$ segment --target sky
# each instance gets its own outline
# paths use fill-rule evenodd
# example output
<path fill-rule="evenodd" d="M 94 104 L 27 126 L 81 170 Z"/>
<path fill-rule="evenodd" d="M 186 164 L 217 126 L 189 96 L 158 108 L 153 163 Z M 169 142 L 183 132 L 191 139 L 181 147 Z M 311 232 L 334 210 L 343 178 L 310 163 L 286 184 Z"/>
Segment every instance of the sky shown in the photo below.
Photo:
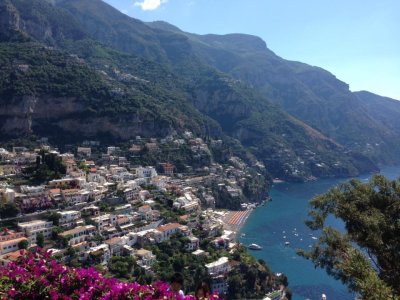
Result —
<path fill-rule="evenodd" d="M 216 34 L 241 33 L 256 35 L 262 38 L 270 49 L 283 58 L 302 62 L 327 69 L 339 79 L 349 84 L 352 91 L 365 90 L 400 100 L 400 0 L 232 0 L 103 0 L 128 15 L 143 21 L 163 20 L 176 26 L 185 31 L 200 34 L 212 33 Z"/>

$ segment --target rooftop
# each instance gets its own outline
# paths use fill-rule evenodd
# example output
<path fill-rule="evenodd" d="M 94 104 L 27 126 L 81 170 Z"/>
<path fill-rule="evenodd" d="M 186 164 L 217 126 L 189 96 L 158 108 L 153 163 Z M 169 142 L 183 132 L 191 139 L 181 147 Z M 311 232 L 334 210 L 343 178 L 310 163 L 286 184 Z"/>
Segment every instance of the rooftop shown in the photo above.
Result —
<path fill-rule="evenodd" d="M 144 249 L 140 249 L 136 251 L 136 255 L 141 257 L 145 256 L 152 253 L 151 252 L 151 251 Z"/>
<path fill-rule="evenodd" d="M 219 266 L 223 264 L 228 263 L 228 257 L 222 257 L 218 259 L 218 260 L 211 263 L 205 265 L 206 268 L 211 268 Z"/>
<path fill-rule="evenodd" d="M 110 245 L 114 245 L 119 243 L 121 242 L 121 238 L 119 237 L 114 237 L 110 239 L 109 239 L 103 242 Z"/>
<path fill-rule="evenodd" d="M 60 233 L 61 237 L 62 236 L 72 235 L 86 230 L 90 230 L 95 229 L 95 226 L 91 225 L 86 225 L 88 226 L 80 226 L 76 227 L 73 229 Z"/>
<path fill-rule="evenodd" d="M 10 261 L 17 261 L 17 260 L 22 254 L 21 255 L 21 250 L 17 250 L 17 251 L 10 252 L 1 256 L 0 257 L 2 259 Z"/>
<path fill-rule="evenodd" d="M 13 239 L 4 241 L 0 241 L 0 244 L 4 245 L 11 244 L 19 243 L 21 241 L 26 240 L 28 239 L 24 237 L 20 237 L 20 238 Z"/>
<path fill-rule="evenodd" d="M 28 227 L 36 225 L 43 225 L 49 223 L 48 221 L 40 220 L 34 220 L 32 221 L 25 222 L 19 223 L 18 222 L 18 226 L 24 228 L 24 227 Z M 52 223 L 51 221 L 50 223 Z"/>
<path fill-rule="evenodd" d="M 72 210 L 68 210 L 66 211 L 62 211 L 58 212 L 58 214 L 63 215 L 76 214 L 80 212 L 78 211 Z"/>
<path fill-rule="evenodd" d="M 81 190 L 77 189 L 65 189 L 67 190 L 63 190 L 62 193 L 66 194 L 73 193 L 77 193 Z"/>
<path fill-rule="evenodd" d="M 157 227 L 157 230 L 163 232 L 171 230 L 175 228 L 178 228 L 182 226 L 178 223 L 170 223 L 168 224 Z"/>

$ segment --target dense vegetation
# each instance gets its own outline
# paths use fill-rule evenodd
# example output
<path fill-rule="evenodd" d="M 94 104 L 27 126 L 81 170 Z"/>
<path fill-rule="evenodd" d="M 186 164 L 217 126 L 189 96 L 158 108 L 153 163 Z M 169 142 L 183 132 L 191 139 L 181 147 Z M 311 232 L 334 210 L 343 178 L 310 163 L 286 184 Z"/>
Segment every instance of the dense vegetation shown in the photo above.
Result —
<path fill-rule="evenodd" d="M 49 153 L 43 150 L 41 150 L 36 159 L 36 163 L 32 166 L 25 169 L 24 172 L 26 173 L 30 183 L 34 185 L 46 184 L 47 182 L 51 180 L 60 178 L 66 174 L 66 169 L 60 157 L 55 154 Z"/>
<path fill-rule="evenodd" d="M 43 46 L 39 44 L 27 42 L 28 43 L 0 43 L 0 60 L 2 67 L 0 73 L 0 96 L 5 106 L 17 105 L 27 96 L 33 96 L 37 98 L 61 98 L 66 106 L 68 102 L 77 103 L 73 111 L 64 113 L 63 118 L 81 119 L 102 116 L 114 118 L 129 115 L 137 118 L 139 122 L 145 123 L 147 121 L 157 122 L 157 127 L 174 128 L 178 129 L 184 126 L 196 132 L 201 130 L 201 125 L 204 121 L 201 115 L 187 105 L 182 96 L 177 93 L 167 91 L 143 80 L 133 80 L 127 85 L 114 79 L 107 75 L 92 68 L 75 55 Z M 43 122 L 54 122 L 54 117 L 50 115 L 43 117 Z M 39 128 L 40 121 L 38 121 L 38 133 L 48 133 L 50 128 Z M 110 67 L 108 71 L 112 75 L 115 70 Z M 210 127 L 216 127 L 212 123 Z"/>
<path fill-rule="evenodd" d="M 16 217 L 20 212 L 19 208 L 13 203 L 9 202 L 5 203 L 1 203 L 0 206 L 0 216 L 2 219 Z"/>
<path fill-rule="evenodd" d="M 268 49 L 266 43 L 258 37 L 242 34 L 214 35 L 197 35 L 183 32 L 167 23 L 163 22 L 148 23 L 153 28 L 178 33 L 187 37 L 194 53 L 208 64 L 227 74 L 256 88 L 271 101 L 278 104 L 287 112 L 331 138 L 353 150 L 360 152 L 380 162 L 389 162 L 398 161 L 400 138 L 398 133 L 400 104 L 392 99 L 385 98 L 369 93 L 352 93 L 347 84 L 339 80 L 335 76 L 323 69 L 283 59 Z M 390 123 L 385 117 L 391 117 Z"/>
<path fill-rule="evenodd" d="M 376 175 L 369 182 L 364 184 L 356 179 L 332 189 L 324 195 L 318 196 L 311 201 L 312 210 L 310 214 L 312 218 L 308 223 L 309 227 L 315 230 L 323 230 L 317 245 L 308 253 L 302 252 L 303 256 L 312 260 L 316 266 L 326 269 L 328 273 L 344 282 L 350 289 L 359 293 L 363 299 L 400 299 L 400 239 L 399 235 L 400 229 L 400 180 L 389 180 L 380 175 Z M 330 215 L 344 220 L 346 232 L 342 233 L 326 224 L 326 220 Z"/>
<path fill-rule="evenodd" d="M 233 263 L 237 265 L 236 269 L 230 272 L 228 279 L 228 299 L 261 299 L 266 293 L 271 292 L 273 287 L 280 283 L 280 278 L 277 278 L 269 269 L 263 260 L 256 261 L 256 259 L 246 252 L 245 248 L 241 247 L 232 254 Z"/>

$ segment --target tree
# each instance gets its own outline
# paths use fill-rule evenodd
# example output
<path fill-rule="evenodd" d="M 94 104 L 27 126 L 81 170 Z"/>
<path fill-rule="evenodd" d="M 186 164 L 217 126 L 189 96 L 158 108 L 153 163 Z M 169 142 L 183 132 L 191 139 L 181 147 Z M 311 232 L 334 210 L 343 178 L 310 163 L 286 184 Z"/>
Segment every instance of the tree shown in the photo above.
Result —
<path fill-rule="evenodd" d="M 26 174 L 30 176 L 30 180 L 32 184 L 38 184 L 59 178 L 66 173 L 66 169 L 63 163 L 61 158 L 54 154 L 48 152 L 42 149 L 39 153 L 40 157 L 36 159 L 36 164 L 33 165 L 25 169 Z"/>
<path fill-rule="evenodd" d="M 134 266 L 135 266 L 135 262 L 134 258 L 130 256 L 126 257 L 122 257 L 114 256 L 109 260 L 108 268 L 109 266 L 109 271 L 115 275 L 119 278 L 129 278 Z"/>
<path fill-rule="evenodd" d="M 27 249 L 28 247 L 28 241 L 26 240 L 22 240 L 18 243 L 18 247 L 21 251 L 23 249 Z"/>
<path fill-rule="evenodd" d="M 243 287 L 242 277 L 237 273 L 233 274 L 230 274 L 229 278 L 228 279 L 228 297 L 234 299 L 239 299 L 243 293 L 243 290 L 242 285 Z"/>
<path fill-rule="evenodd" d="M 48 221 L 52 221 L 55 226 L 59 226 L 59 220 L 61 216 L 60 214 L 56 212 L 52 212 L 52 213 L 48 215 L 47 219 Z"/>
<path fill-rule="evenodd" d="M 15 217 L 16 216 L 20 213 L 20 211 L 13 202 L 8 202 L 0 206 L 0 216 L 2 219 Z"/>
<path fill-rule="evenodd" d="M 64 236 L 58 235 L 57 242 L 59 247 L 65 249 L 63 248 L 67 248 L 69 244 L 69 240 L 71 239 L 71 236 Z"/>
<path fill-rule="evenodd" d="M 57 226 L 56 226 L 52 228 L 51 237 L 52 240 L 57 240 L 59 238 L 59 234 L 62 232 L 62 228 L 61 228 Z"/>
<path fill-rule="evenodd" d="M 44 246 L 44 237 L 43 233 L 38 233 L 36 237 L 36 243 L 38 247 L 43 248 Z"/>
<path fill-rule="evenodd" d="M 315 265 L 326 269 L 329 274 L 343 281 L 350 289 L 359 293 L 363 299 L 400 299 L 400 199 L 400 179 L 390 181 L 380 175 L 376 175 L 367 183 L 363 183 L 357 180 L 353 180 L 332 189 L 325 194 L 318 196 L 311 201 L 312 210 L 310 213 L 311 219 L 305 223 L 313 230 L 323 230 L 320 239 L 310 252 L 300 251 L 300 255 L 312 260 Z M 329 215 L 342 219 L 345 224 L 346 232 L 342 233 L 324 223 Z"/>

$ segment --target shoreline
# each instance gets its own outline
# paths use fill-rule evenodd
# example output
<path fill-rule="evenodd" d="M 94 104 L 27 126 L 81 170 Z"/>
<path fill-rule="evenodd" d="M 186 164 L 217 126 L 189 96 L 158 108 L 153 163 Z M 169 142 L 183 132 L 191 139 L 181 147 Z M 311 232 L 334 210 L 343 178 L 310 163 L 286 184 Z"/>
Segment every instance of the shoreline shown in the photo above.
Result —
<path fill-rule="evenodd" d="M 222 220 L 224 229 L 228 230 L 233 232 L 235 241 L 238 242 L 237 239 L 237 235 L 240 231 L 247 221 L 247 220 L 255 208 L 251 208 L 246 210 L 240 211 L 228 211 L 224 216 Z"/>

